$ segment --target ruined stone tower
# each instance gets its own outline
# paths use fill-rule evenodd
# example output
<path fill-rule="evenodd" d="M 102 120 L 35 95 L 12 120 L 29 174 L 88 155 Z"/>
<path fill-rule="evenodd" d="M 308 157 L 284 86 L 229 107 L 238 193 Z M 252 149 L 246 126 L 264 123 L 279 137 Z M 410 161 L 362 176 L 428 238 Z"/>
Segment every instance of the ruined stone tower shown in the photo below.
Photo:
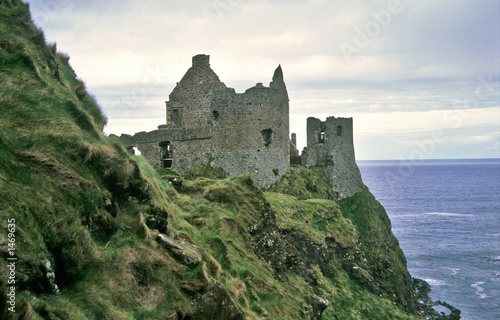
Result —
<path fill-rule="evenodd" d="M 167 111 L 166 124 L 151 132 L 140 132 L 132 136 L 123 134 L 121 138 L 127 145 L 137 147 L 150 164 L 156 169 L 167 168 L 181 175 L 201 164 L 206 164 L 209 160 L 211 166 L 221 168 L 230 176 L 250 172 L 261 188 L 268 188 L 283 176 L 289 166 L 289 113 L 288 96 L 280 65 L 275 71 L 269 88 L 260 83 L 242 93 L 236 93 L 234 89 L 226 87 L 210 67 L 208 55 L 198 55 L 192 58 L 192 65 L 170 94 L 166 105 Z"/>
<path fill-rule="evenodd" d="M 307 146 L 302 155 L 302 164 L 308 166 L 322 166 L 325 174 L 340 199 L 346 198 L 351 196 L 358 192 L 362 191 L 363 183 L 359 169 L 355 161 L 355 157 L 353 139 L 353 129 L 352 118 L 342 118 L 328 117 L 325 122 L 316 118 L 310 117 L 307 120 Z"/>

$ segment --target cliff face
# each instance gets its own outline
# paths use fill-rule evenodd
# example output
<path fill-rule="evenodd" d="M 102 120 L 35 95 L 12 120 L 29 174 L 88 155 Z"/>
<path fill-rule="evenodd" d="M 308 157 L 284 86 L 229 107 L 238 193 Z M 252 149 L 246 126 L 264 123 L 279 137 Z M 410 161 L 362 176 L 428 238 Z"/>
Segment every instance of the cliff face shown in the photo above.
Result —
<path fill-rule="evenodd" d="M 0 150 L 0 309 L 1 319 L 135 319 L 410 319 L 416 311 L 415 299 L 404 256 L 390 230 L 390 223 L 383 209 L 367 190 L 344 200 L 335 200 L 329 183 L 319 168 L 292 167 L 281 181 L 264 193 L 249 174 L 223 179 L 223 173 L 203 165 L 190 172 L 185 179 L 167 172 L 161 175 L 151 169 L 144 159 L 130 155 L 117 137 L 105 137 L 101 132 L 106 119 L 68 63 L 69 58 L 56 52 L 55 45 L 47 45 L 41 32 L 32 25 L 27 5 L 17 0 L 0 0 Z"/>
<path fill-rule="evenodd" d="M 415 294 L 412 279 L 407 269 L 405 256 L 391 230 L 391 223 L 383 207 L 365 187 L 363 191 L 341 201 L 332 201 L 322 200 L 318 203 L 332 205 L 333 217 L 331 213 L 316 212 L 316 216 L 310 218 L 302 217 L 309 226 L 323 231 L 321 236 L 325 235 L 323 247 L 328 248 L 326 255 L 333 261 L 349 276 L 350 280 L 369 292 L 392 301 L 409 313 L 414 313 L 417 309 Z M 299 203 L 319 201 L 314 199 L 331 199 L 330 187 L 326 187 L 329 181 L 320 167 L 307 168 L 292 168 L 290 174 L 271 189 L 294 195 Z M 289 206 L 282 214 L 297 220 L 301 215 L 298 203 L 295 208 Z M 324 273 L 331 269 L 325 268 Z M 320 210 L 318 205 L 314 210 Z"/>

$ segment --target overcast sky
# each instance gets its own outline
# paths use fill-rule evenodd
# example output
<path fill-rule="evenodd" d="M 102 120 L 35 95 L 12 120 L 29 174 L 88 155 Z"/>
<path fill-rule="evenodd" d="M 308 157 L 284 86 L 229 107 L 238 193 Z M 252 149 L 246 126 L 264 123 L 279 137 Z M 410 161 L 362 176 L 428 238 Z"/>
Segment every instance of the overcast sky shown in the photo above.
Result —
<path fill-rule="evenodd" d="M 152 130 L 165 122 L 165 99 L 191 65 L 191 57 L 201 53 L 210 55 L 211 67 L 225 84 L 241 92 L 259 82 L 269 85 L 274 69 L 281 64 L 290 97 L 291 132 L 296 132 L 300 150 L 306 144 L 306 117 L 313 116 L 324 120 L 327 116 L 354 117 L 355 146 L 357 159 L 485 158 L 500 157 L 500 0 L 345 0 L 278 1 L 262 0 L 119 0 L 28 0 L 36 24 L 43 29 L 49 42 L 56 42 L 59 51 L 69 53 L 73 68 L 97 99 L 109 120 L 104 132 L 118 134 Z"/>

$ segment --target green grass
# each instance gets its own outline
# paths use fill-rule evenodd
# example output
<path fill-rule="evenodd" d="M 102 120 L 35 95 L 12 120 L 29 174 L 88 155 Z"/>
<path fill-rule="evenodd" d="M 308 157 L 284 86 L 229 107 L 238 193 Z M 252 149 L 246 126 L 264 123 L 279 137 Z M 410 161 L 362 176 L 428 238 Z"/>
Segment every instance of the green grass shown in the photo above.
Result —
<path fill-rule="evenodd" d="M 298 166 L 294 167 L 290 167 L 282 179 L 282 180 L 274 184 L 269 191 L 293 195 L 294 196 L 301 200 L 316 198 L 317 199 L 326 199 L 335 200 L 336 196 L 323 172 L 322 168 L 317 166 L 315 167 L 307 168 L 303 166 Z"/>
<path fill-rule="evenodd" d="M 333 237 L 336 242 L 340 243 L 344 246 L 351 246 L 358 241 L 358 232 L 356 227 L 347 219 L 343 217 L 338 205 L 336 201 L 321 199 L 317 199 L 299 200 L 293 196 L 271 192 L 265 192 L 266 198 L 277 213 L 277 222 L 279 227 L 285 229 L 292 229 L 297 231 L 318 243 L 325 244 L 325 237 Z"/>

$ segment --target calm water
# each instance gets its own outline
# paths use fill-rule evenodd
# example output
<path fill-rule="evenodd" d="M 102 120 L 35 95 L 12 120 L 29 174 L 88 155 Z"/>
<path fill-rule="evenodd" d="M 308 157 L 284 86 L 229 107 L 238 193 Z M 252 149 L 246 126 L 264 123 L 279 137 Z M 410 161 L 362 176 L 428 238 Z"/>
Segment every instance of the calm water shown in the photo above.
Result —
<path fill-rule="evenodd" d="M 462 310 L 462 320 L 479 320 L 500 319 L 500 159 L 480 159 L 476 160 L 427 160 L 412 164 L 401 161 L 358 161 L 364 182 L 385 208 L 392 221 L 393 232 L 398 239 L 408 261 L 408 268 L 413 277 L 424 279 L 432 286 L 433 291 L 431 297 L 435 300 L 445 301 Z"/>

